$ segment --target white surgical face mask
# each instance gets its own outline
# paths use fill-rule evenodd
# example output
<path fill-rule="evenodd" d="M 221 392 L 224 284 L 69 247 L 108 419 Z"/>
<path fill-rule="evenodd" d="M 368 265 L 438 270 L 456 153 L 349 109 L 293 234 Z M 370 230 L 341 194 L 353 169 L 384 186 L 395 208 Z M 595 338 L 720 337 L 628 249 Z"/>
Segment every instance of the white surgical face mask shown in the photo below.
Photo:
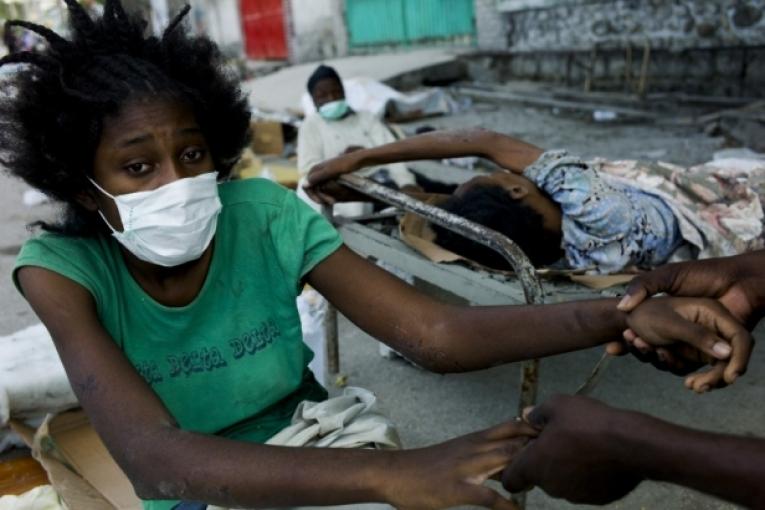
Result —
<path fill-rule="evenodd" d="M 320 115 L 327 120 L 337 120 L 343 117 L 348 112 L 349 108 L 346 99 L 342 99 L 323 104 L 318 110 Z"/>
<path fill-rule="evenodd" d="M 114 238 L 139 259 L 154 264 L 167 267 L 176 266 L 199 258 L 209 245 L 216 231 L 218 215 L 222 207 L 218 194 L 217 181 L 217 172 L 208 172 L 195 177 L 183 178 L 150 191 L 144 191 L 112 196 L 91 179 L 92 183 L 103 193 L 115 201 L 123 227 L 123 232 L 116 231 L 108 222 L 101 211 L 98 212 L 111 230 Z"/>

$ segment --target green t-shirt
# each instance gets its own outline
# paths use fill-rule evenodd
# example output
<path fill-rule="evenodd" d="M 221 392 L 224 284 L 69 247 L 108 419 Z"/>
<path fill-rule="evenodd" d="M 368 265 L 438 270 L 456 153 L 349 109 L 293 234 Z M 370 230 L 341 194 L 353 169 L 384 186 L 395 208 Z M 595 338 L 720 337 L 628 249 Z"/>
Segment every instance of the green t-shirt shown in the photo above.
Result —
<path fill-rule="evenodd" d="M 339 248 L 343 242 L 331 225 L 297 198 L 295 194 L 267 180 L 257 179 L 220 184 L 219 192 L 223 207 L 219 216 L 211 264 L 200 294 L 184 307 L 165 307 L 148 296 L 128 272 L 117 242 L 112 237 L 80 238 L 46 233 L 24 244 L 13 272 L 23 266 L 38 266 L 52 270 L 77 282 L 93 295 L 102 324 L 145 380 L 150 384 L 183 429 L 261 443 L 288 424 L 292 413 L 300 399 L 323 400 L 327 396 L 306 369 L 313 355 L 303 341 L 296 301 L 303 277 L 316 265 Z M 173 502 L 145 502 L 144 507 L 155 510 L 172 508 Z"/>

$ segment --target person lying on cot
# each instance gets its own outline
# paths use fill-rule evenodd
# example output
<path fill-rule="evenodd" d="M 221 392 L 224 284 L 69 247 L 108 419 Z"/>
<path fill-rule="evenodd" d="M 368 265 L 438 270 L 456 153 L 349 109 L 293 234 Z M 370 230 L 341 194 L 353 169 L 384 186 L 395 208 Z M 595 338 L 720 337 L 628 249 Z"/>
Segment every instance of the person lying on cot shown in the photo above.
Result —
<path fill-rule="evenodd" d="M 616 300 L 581 301 L 547 306 L 470 307 L 445 304 L 414 289 L 349 250 L 331 225 L 286 189 L 265 179 L 224 182 L 248 141 L 250 112 L 237 84 L 222 69 L 222 57 L 210 39 L 188 36 L 181 26 L 188 7 L 173 19 L 160 38 L 145 35 L 146 21 L 126 14 L 119 0 L 106 0 L 103 16 L 93 20 L 76 0 L 66 0 L 71 24 L 68 39 L 40 25 L 14 20 L 7 24 L 35 32 L 46 40 L 46 51 L 14 54 L 0 59 L 0 64 L 23 64 L 13 78 L 20 93 L 0 99 L 0 153 L 5 169 L 62 204 L 61 217 L 24 244 L 13 271 L 14 282 L 50 333 L 73 388 L 90 421 L 148 509 L 170 509 L 186 500 L 239 508 L 386 502 L 401 508 L 435 509 L 465 504 L 510 510 L 512 503 L 482 483 L 505 466 L 534 430 L 523 424 L 510 422 L 431 447 L 409 450 L 286 447 L 267 443 L 287 427 L 301 402 L 326 400 L 327 394 L 306 368 L 313 355 L 303 342 L 295 296 L 308 283 L 356 325 L 429 370 L 442 373 L 468 371 L 595 346 L 612 340 L 628 327 L 643 340 L 681 354 L 683 347 L 724 362 L 723 382 L 731 381 L 746 368 L 752 337 L 719 303 L 710 299 L 650 299 L 629 313 L 615 311 Z"/>
<path fill-rule="evenodd" d="M 513 460 L 503 474 L 503 484 L 509 491 L 518 492 L 537 486 L 552 496 L 583 504 L 605 504 L 622 498 L 645 480 L 663 481 L 691 488 L 749 508 L 765 508 L 765 438 L 717 433 L 675 425 L 641 413 L 618 409 L 584 397 L 555 396 L 542 404 L 526 411 L 523 418 L 540 433 Z M 737 256 L 671 264 L 637 277 L 630 285 L 618 309 L 625 311 L 633 309 L 651 295 L 662 292 L 678 296 L 710 297 L 716 299 L 740 321 L 753 329 L 765 314 L 765 251 L 761 250 Z M 628 331 L 624 339 L 644 352 L 652 351 L 652 346 Z M 618 353 L 626 347 L 622 341 L 608 346 L 612 353 Z M 663 352 L 662 357 L 668 360 L 672 353 Z"/>
<path fill-rule="evenodd" d="M 695 167 L 689 171 L 669 164 L 645 164 L 633 161 L 583 161 L 563 151 L 548 151 L 506 135 L 479 129 L 427 133 L 381 146 L 357 151 L 330 159 L 313 167 L 307 177 L 306 192 L 317 200 L 332 201 L 334 192 L 327 184 L 338 176 L 367 166 L 422 159 L 434 159 L 472 155 L 485 157 L 501 167 L 500 171 L 474 177 L 460 186 L 441 206 L 447 210 L 501 232 L 516 242 L 536 266 L 549 265 L 564 257 L 566 267 L 602 274 L 617 272 L 634 267 L 652 268 L 671 260 L 731 255 L 762 246 L 763 213 L 759 198 L 753 190 L 739 182 L 739 175 L 708 166 Z M 436 226 L 437 244 L 490 267 L 505 269 L 508 263 L 492 250 Z"/>

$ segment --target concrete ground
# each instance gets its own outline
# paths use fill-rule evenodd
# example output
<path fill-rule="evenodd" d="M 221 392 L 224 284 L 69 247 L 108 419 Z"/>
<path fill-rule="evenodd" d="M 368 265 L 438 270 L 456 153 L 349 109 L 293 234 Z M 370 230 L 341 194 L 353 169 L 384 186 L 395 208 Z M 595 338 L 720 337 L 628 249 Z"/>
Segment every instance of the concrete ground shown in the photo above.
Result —
<path fill-rule="evenodd" d="M 343 319 L 341 323 L 342 372 L 348 375 L 348 384 L 366 387 L 376 392 L 399 427 L 407 447 L 428 445 L 465 433 L 487 427 L 515 416 L 515 404 L 518 392 L 518 366 L 507 366 L 470 374 L 441 376 L 425 372 L 399 360 L 386 360 L 377 355 L 377 343 Z M 699 397 L 684 389 L 681 380 L 640 364 L 628 357 L 613 363 L 593 395 L 615 406 L 643 411 L 679 424 L 712 431 L 765 437 L 765 422 L 761 406 L 765 399 L 765 350 L 755 350 L 748 374 L 730 388 Z M 481 125 L 514 134 L 546 147 L 564 147 L 587 156 L 626 157 L 652 157 L 680 163 L 694 163 L 708 159 L 721 144 L 721 140 L 708 138 L 700 133 L 678 128 L 657 128 L 646 125 L 611 125 L 595 124 L 534 109 L 477 105 L 474 111 L 458 117 L 430 119 L 424 122 L 438 127 Z M 24 224 L 54 212 L 50 206 L 24 207 L 21 201 L 25 185 L 4 175 L 0 179 L 0 271 L 5 277 L 0 280 L 0 334 L 7 334 L 36 322 L 33 313 L 12 286 L 10 272 L 18 247 L 28 235 Z M 726 509 L 735 507 L 689 490 L 651 482 L 643 484 L 629 497 L 608 507 L 614 509 Z M 540 399 L 559 392 L 570 393 L 583 381 L 600 354 L 600 348 L 551 358 L 542 361 Z M 528 509 L 565 509 L 573 506 L 550 498 L 537 490 L 530 494 Z"/>

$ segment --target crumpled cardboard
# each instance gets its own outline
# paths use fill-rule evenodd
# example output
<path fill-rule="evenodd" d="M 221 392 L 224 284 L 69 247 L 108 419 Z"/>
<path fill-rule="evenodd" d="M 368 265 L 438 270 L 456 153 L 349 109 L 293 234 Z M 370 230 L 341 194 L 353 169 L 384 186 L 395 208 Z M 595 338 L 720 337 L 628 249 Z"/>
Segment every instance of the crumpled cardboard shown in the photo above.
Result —
<path fill-rule="evenodd" d="M 69 510 L 140 510 L 142 506 L 127 477 L 112 458 L 82 410 L 74 410 L 46 418 L 37 430 L 15 421 L 10 422 L 11 426 L 24 440 L 32 450 L 32 455 L 45 469 L 52 485 Z"/>
<path fill-rule="evenodd" d="M 251 146 L 254 153 L 261 155 L 268 154 L 281 155 L 284 149 L 284 140 L 282 124 L 280 122 L 268 121 L 256 121 L 251 123 L 252 137 L 252 142 Z"/>

